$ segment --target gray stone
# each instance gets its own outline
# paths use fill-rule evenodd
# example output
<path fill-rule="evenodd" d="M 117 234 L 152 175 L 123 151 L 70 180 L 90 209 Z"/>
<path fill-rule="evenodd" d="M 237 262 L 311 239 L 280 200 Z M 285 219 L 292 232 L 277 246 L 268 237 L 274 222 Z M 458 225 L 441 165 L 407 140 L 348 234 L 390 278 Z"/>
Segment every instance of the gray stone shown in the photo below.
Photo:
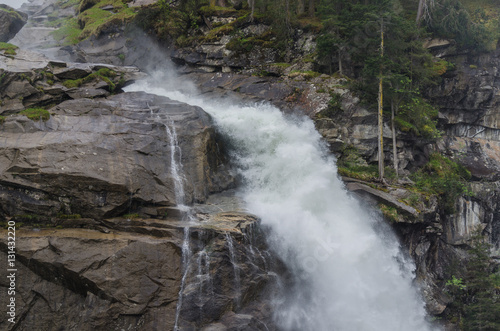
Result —
<path fill-rule="evenodd" d="M 48 202 L 67 197 L 72 201 L 64 205 L 64 213 L 78 214 L 89 217 L 100 218 L 118 215 L 125 212 L 132 204 L 141 203 L 167 206 L 176 204 L 173 180 L 170 171 L 170 140 L 166 129 L 176 130 L 182 152 L 182 163 L 185 174 L 190 180 L 185 183 L 186 202 L 205 201 L 208 193 L 222 190 L 232 184 L 232 178 L 218 161 L 224 158 L 218 155 L 210 117 L 199 108 L 186 105 L 164 98 L 142 93 L 124 93 L 100 100 L 78 99 L 64 102 L 49 110 L 52 115 L 50 121 L 33 124 L 30 120 L 17 117 L 8 118 L 5 123 L 11 130 L 0 132 L 3 151 L 0 161 L 0 175 L 3 185 L 13 188 L 10 192 L 23 196 L 31 190 L 44 192 Z M 22 212 L 21 206 L 13 208 L 8 196 L 0 202 L 4 213 Z M 55 215 L 62 210 L 51 210 L 44 213 Z M 25 187 L 20 191 L 13 187 Z M 156 114 L 150 114 L 153 107 Z"/>
<path fill-rule="evenodd" d="M 60 220 L 57 224 L 65 229 L 21 229 L 16 231 L 16 266 L 17 270 L 16 289 L 16 311 L 20 317 L 16 324 L 16 330 L 50 329 L 81 330 L 103 330 L 115 329 L 140 330 L 173 329 L 183 274 L 182 251 L 185 223 L 134 218 L 129 220 L 123 219 L 112 219 L 100 222 L 89 219 Z M 271 282 L 268 266 L 273 262 L 271 258 L 254 257 L 251 250 L 267 251 L 255 217 L 239 213 L 227 213 L 208 217 L 212 221 L 191 223 L 191 254 L 184 282 L 183 301 L 178 326 L 183 330 L 261 330 L 266 323 L 270 330 L 275 330 L 268 305 L 260 305 L 260 310 L 255 309 L 255 299 L 265 292 L 266 285 Z M 234 272 L 227 241 L 230 237 L 241 268 L 241 292 L 236 292 L 234 286 Z M 1 229 L 0 254 L 6 261 L 8 248 L 6 229 Z M 235 313 L 234 301 L 237 295 L 241 297 L 241 312 Z M 3 317 L 0 321 L 0 328 L 7 330 L 10 325 Z M 0 282 L 1 287 L 8 286 L 4 270 Z M 3 302 L 7 299 L 7 291 L 1 291 L 0 298 Z M 248 242 L 243 240 L 250 232 L 255 240 Z"/>
<path fill-rule="evenodd" d="M 6 42 L 13 38 L 21 29 L 26 23 L 28 18 L 27 14 L 16 10 L 9 6 L 4 4 L 0 4 L 0 42 Z"/>

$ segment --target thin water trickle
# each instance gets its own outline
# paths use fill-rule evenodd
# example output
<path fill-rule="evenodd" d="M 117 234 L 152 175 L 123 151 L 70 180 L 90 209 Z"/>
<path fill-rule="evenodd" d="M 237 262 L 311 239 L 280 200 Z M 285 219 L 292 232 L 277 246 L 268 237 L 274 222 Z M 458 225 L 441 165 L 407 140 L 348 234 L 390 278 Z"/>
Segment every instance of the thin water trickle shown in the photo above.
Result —
<path fill-rule="evenodd" d="M 241 286 L 240 273 L 240 269 L 238 265 L 238 257 L 234 245 L 232 237 L 227 231 L 225 234 L 226 241 L 228 248 L 230 260 L 232 264 L 233 268 L 234 279 L 235 293 L 235 304 L 236 308 L 239 308 L 241 303 Z"/>
<path fill-rule="evenodd" d="M 189 262 L 191 258 L 190 235 L 190 229 L 188 225 L 184 229 L 184 237 L 182 247 L 182 269 L 183 267 L 181 283 L 179 292 L 178 301 L 176 309 L 176 313 L 174 325 L 174 331 L 178 331 L 179 329 L 178 325 L 183 301 L 183 295 L 184 289 L 186 285 L 186 280 L 189 270 Z"/>
<path fill-rule="evenodd" d="M 196 277 L 199 282 L 199 299 L 200 315 L 203 315 L 203 310 L 202 312 L 204 306 L 203 301 L 205 296 L 212 297 L 214 296 L 213 280 L 211 276 L 210 269 L 210 258 L 208 254 L 204 248 L 203 250 L 198 253 L 197 263 L 198 267 L 198 273 Z"/>
<path fill-rule="evenodd" d="M 164 125 L 170 144 L 170 171 L 173 181 L 175 198 L 177 207 L 181 212 L 181 221 L 188 223 L 184 228 L 184 234 L 182 246 L 182 277 L 179 292 L 174 325 L 174 331 L 179 330 L 179 320 L 183 302 L 183 295 L 186 284 L 186 280 L 189 272 L 189 264 L 192 254 L 189 223 L 194 219 L 191 208 L 185 204 L 184 177 L 182 173 L 182 151 L 179 145 L 175 125 L 172 119 L 168 119 L 168 123 Z M 153 110 L 150 108 L 151 114 L 153 114 Z M 160 116 L 157 114 L 158 120 Z"/>
<path fill-rule="evenodd" d="M 166 131 L 169 138 L 170 144 L 171 166 L 171 171 L 173 178 L 175 192 L 176 202 L 178 206 L 185 206 L 185 201 L 184 180 L 181 174 L 181 165 L 182 155 L 181 150 L 178 144 L 178 140 L 176 131 L 175 126 L 172 120 L 169 120 L 169 124 L 165 126 Z"/>
<path fill-rule="evenodd" d="M 272 250 L 286 265 L 292 276 L 274 301 L 275 323 L 284 331 L 312 330 L 361 331 L 427 331 L 431 329 L 425 320 L 426 316 L 423 302 L 412 284 L 415 265 L 403 257 L 397 238 L 388 227 L 384 227 L 380 219 L 361 208 L 359 202 L 349 195 L 338 177 L 334 158 L 329 155 L 310 118 L 287 118 L 276 108 L 266 104 L 241 106 L 199 99 L 176 92 L 165 91 L 156 84 L 142 82 L 126 88 L 130 90 L 142 90 L 199 106 L 212 115 L 219 129 L 230 144 L 230 156 L 238 170 L 243 182 L 242 194 L 249 211 L 261 218 L 263 224 L 272 230 L 266 234 Z M 235 257 L 232 239 L 228 235 L 227 240 L 231 256 Z"/>

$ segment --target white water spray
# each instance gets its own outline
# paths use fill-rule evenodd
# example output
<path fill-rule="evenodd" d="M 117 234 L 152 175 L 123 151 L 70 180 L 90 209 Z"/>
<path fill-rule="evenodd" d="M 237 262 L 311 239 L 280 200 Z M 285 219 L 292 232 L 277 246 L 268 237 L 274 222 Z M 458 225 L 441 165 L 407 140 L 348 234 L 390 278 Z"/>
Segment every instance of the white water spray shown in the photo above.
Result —
<path fill-rule="evenodd" d="M 311 120 L 306 118 L 287 119 L 278 109 L 268 105 L 248 106 L 244 107 L 201 100 L 175 92 L 168 92 L 144 81 L 127 88 L 161 95 L 200 106 L 213 116 L 219 129 L 229 140 L 232 147 L 232 156 L 244 181 L 242 195 L 250 212 L 259 216 L 264 224 L 271 227 L 270 241 L 272 248 L 286 264 L 294 276 L 293 288 L 284 289 L 283 296 L 275 301 L 275 320 L 280 329 L 288 331 L 350 331 L 354 330 L 393 331 L 420 331 L 431 330 L 425 320 L 424 305 L 412 283 L 414 265 L 403 258 L 396 238 L 377 218 L 364 211 L 356 200 L 349 195 L 337 175 L 334 159 L 326 153 L 320 138 Z"/>

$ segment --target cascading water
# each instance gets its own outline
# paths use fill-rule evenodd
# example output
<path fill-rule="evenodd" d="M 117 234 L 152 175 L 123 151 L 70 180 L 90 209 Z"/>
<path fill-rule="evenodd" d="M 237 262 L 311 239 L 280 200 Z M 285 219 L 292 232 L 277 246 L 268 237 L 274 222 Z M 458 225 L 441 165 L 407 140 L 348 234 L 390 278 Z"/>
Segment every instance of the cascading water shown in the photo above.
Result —
<path fill-rule="evenodd" d="M 127 88 L 161 95 L 200 106 L 213 116 L 219 129 L 227 138 L 232 146 L 231 156 L 238 168 L 244 183 L 241 193 L 250 212 L 259 216 L 264 225 L 270 226 L 269 242 L 272 248 L 286 264 L 293 275 L 292 288 L 283 288 L 283 294 L 275 300 L 275 321 L 281 330 L 342 331 L 363 330 L 386 331 L 395 330 L 416 331 L 431 330 L 425 320 L 424 305 L 412 283 L 414 265 L 403 258 L 396 238 L 380 221 L 377 216 L 371 215 L 362 209 L 357 201 L 347 193 L 337 175 L 334 159 L 328 155 L 311 120 L 307 118 L 287 118 L 277 109 L 268 105 L 238 106 L 196 99 L 178 92 L 169 92 L 155 85 L 141 82 Z"/>
<path fill-rule="evenodd" d="M 241 299 L 241 287 L 240 272 L 238 264 L 237 257 L 234 246 L 232 238 L 230 234 L 226 233 L 225 236 L 230 256 L 230 260 L 233 266 L 234 279 L 235 291 L 236 292 L 235 305 L 238 309 L 239 308 Z"/>
<path fill-rule="evenodd" d="M 168 119 L 168 124 L 165 124 L 165 129 L 170 142 L 170 170 L 173 180 L 176 204 L 182 214 L 182 221 L 189 223 L 184 228 L 184 235 L 182 247 L 182 269 L 183 267 L 181 283 L 176 311 L 174 326 L 174 331 L 178 330 L 178 324 L 182 307 L 184 289 L 186 285 L 186 280 L 189 270 L 189 262 L 191 258 L 190 235 L 190 231 L 189 222 L 192 222 L 193 217 L 191 209 L 186 205 L 185 200 L 184 179 L 182 175 L 182 151 L 179 145 L 176 130 L 174 123 L 171 119 Z"/>

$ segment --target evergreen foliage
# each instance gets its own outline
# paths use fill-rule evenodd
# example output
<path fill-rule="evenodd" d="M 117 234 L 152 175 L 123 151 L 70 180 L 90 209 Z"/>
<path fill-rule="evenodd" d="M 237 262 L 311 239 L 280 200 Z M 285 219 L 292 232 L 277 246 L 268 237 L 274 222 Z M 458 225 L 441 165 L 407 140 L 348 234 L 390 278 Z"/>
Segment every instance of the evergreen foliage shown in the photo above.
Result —
<path fill-rule="evenodd" d="M 479 8 L 475 13 L 476 19 L 470 13 L 460 0 L 445 0 L 435 6 L 427 22 L 429 29 L 438 36 L 445 38 L 450 38 L 455 39 L 459 47 L 476 51 L 492 50 L 496 46 L 496 42 L 498 38 L 498 19 L 495 26 L 487 26 L 484 22 L 485 12 Z"/>
<path fill-rule="evenodd" d="M 465 168 L 457 163 L 437 153 L 431 154 L 429 162 L 423 167 L 417 171 L 411 177 L 415 181 L 415 185 L 421 192 L 425 192 L 429 194 L 437 194 L 440 198 L 445 213 L 452 214 L 455 212 L 455 205 L 459 196 L 463 194 L 470 195 L 467 183 L 471 176 L 470 172 Z"/>
<path fill-rule="evenodd" d="M 491 245 L 486 242 L 486 240 L 478 229 L 471 240 L 471 247 L 469 250 L 469 256 L 463 277 L 458 279 L 454 276 L 447 283 L 447 289 L 453 300 L 450 306 L 452 315 L 464 331 L 480 331 L 478 330 L 491 331 L 500 330 L 500 290 L 498 286 L 498 282 L 499 274 L 493 272 L 495 267 L 491 260 L 490 255 Z"/>

